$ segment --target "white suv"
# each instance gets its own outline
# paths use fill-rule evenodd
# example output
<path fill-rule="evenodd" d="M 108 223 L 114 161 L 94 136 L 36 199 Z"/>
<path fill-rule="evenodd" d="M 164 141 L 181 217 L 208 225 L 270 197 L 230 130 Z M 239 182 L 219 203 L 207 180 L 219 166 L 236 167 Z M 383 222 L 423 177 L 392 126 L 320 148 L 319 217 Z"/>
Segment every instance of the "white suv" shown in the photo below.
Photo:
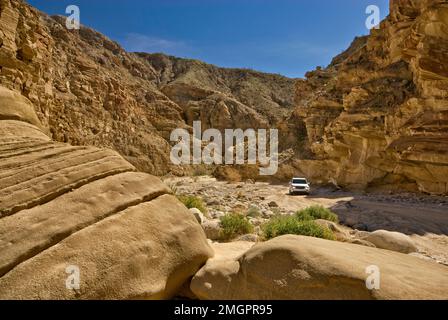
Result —
<path fill-rule="evenodd" d="M 290 195 L 299 194 L 304 194 L 309 195 L 310 193 L 310 184 L 307 180 L 306 178 L 294 178 L 290 181 L 289 186 L 289 193 Z"/>

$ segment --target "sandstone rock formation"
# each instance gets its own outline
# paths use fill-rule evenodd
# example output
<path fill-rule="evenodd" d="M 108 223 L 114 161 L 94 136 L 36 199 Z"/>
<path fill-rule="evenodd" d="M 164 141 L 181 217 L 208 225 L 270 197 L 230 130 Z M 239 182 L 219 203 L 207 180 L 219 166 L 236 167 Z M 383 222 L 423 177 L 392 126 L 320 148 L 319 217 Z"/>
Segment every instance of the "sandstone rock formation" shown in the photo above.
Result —
<path fill-rule="evenodd" d="M 114 151 L 89 147 L 79 147 L 54 142 L 37 127 L 29 123 L 37 121 L 30 102 L 24 98 L 12 99 L 16 94 L 0 87 L 0 120 L 0 139 L 0 299 L 131 299 L 135 298 L 156 299 L 172 297 L 213 253 L 200 226 L 192 214 L 173 196 L 169 194 L 170 190 L 157 178 L 144 173 L 135 172 L 135 168 Z M 66 268 L 71 265 L 78 266 L 80 273 L 80 290 L 66 289 Z"/>
<path fill-rule="evenodd" d="M 293 162 L 292 167 L 306 175 L 316 182 L 331 183 L 355 189 L 398 190 L 420 191 L 439 194 L 448 194 L 448 103 L 448 73 L 446 69 L 448 62 L 448 2 L 436 0 L 390 0 L 391 14 L 382 22 L 379 30 L 374 29 L 369 36 L 355 39 L 349 49 L 334 59 L 328 68 L 316 70 L 307 74 L 307 79 L 297 82 L 296 93 L 297 108 L 288 121 L 288 125 L 304 131 L 305 146 L 301 151 L 301 160 Z"/>
<path fill-rule="evenodd" d="M 203 130 L 210 128 L 222 130 L 230 128 L 239 128 L 243 129 L 250 128 L 267 128 L 277 123 L 290 113 L 294 103 L 294 80 L 272 74 L 265 74 L 251 70 L 219 68 L 196 60 L 182 59 L 161 54 L 153 54 L 139 53 L 140 57 L 144 58 L 155 70 L 158 76 L 158 84 L 162 92 L 182 108 L 187 124 L 191 125 L 194 120 L 201 120 Z"/>
<path fill-rule="evenodd" d="M 392 232 L 384 230 L 377 230 L 367 235 L 363 240 L 367 241 L 373 244 L 378 248 L 390 250 L 405 253 L 405 254 L 415 252 L 418 250 L 412 240 L 407 236 L 401 233 L 396 232 Z"/>
<path fill-rule="evenodd" d="M 243 254 L 244 247 L 234 258 L 210 260 L 192 279 L 191 289 L 200 299 L 251 299 L 255 300 L 274 299 L 334 299 L 338 300 L 349 299 L 448 299 L 448 267 L 404 254 L 357 245 L 300 236 L 282 236 L 264 243 L 256 244 Z M 367 290 L 366 281 L 367 277 L 366 268 L 373 265 L 378 266 L 380 273 L 380 290 Z"/>
<path fill-rule="evenodd" d="M 191 168 L 170 165 L 169 157 L 169 133 L 175 128 L 189 128 L 194 120 L 202 120 L 204 130 L 208 128 L 278 128 L 280 132 L 281 167 L 276 178 L 283 179 L 295 175 L 305 175 L 315 183 L 330 183 L 353 189 L 417 191 L 439 194 L 448 194 L 447 150 L 447 81 L 448 41 L 447 2 L 438 0 L 391 0 L 391 13 L 370 36 L 357 38 L 347 50 L 335 58 L 327 68 L 320 68 L 307 74 L 307 80 L 297 80 L 294 99 L 294 80 L 248 70 L 219 68 L 194 60 L 181 59 L 160 54 L 127 53 L 116 43 L 85 26 L 76 32 L 65 29 L 63 17 L 48 17 L 21 1 L 1 0 L 0 5 L 0 84 L 16 91 L 31 100 L 44 129 L 50 131 L 54 140 L 79 145 L 92 145 L 112 148 L 140 170 L 159 175 L 170 172 L 177 175 L 190 173 Z M 259 178 L 257 169 L 244 166 L 216 172 L 223 179 Z"/>
<path fill-rule="evenodd" d="M 179 59 L 158 54 L 142 54 L 128 53 L 117 44 L 99 33 L 86 27 L 76 30 L 66 30 L 64 17 L 50 17 L 29 6 L 22 0 L 0 0 L 0 85 L 17 91 L 31 101 L 44 128 L 50 131 L 54 140 L 75 145 L 89 145 L 112 148 L 140 170 L 159 175 L 168 173 L 183 174 L 187 169 L 171 165 L 169 158 L 170 145 L 169 140 L 170 132 L 176 128 L 189 128 L 194 120 L 203 120 L 205 130 L 209 125 L 219 128 L 266 127 L 293 108 L 294 92 L 294 80 L 275 75 L 270 75 L 248 70 L 218 68 L 198 61 Z"/>

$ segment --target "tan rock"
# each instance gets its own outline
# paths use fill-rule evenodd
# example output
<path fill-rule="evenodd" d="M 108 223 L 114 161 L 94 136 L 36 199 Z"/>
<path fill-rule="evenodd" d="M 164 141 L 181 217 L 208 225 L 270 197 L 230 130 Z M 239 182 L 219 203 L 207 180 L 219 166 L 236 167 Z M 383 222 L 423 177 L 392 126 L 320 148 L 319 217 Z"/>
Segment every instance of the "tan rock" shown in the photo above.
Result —
<path fill-rule="evenodd" d="M 350 239 L 346 242 L 348 242 L 352 244 L 360 245 L 370 247 L 375 247 L 373 248 L 377 247 L 372 243 L 365 240 L 359 239 Z"/>
<path fill-rule="evenodd" d="M 91 147 L 76 147 L 66 144 L 53 142 L 34 125 L 14 120 L 0 120 L 0 230 L 0 299 L 159 299 L 172 298 L 207 260 L 213 253 L 203 231 L 193 215 L 173 196 L 167 195 L 172 191 L 157 178 L 144 173 L 132 172 L 136 169 L 113 151 Z M 75 271 L 79 271 L 79 288 L 67 287 L 67 282 Z"/>
<path fill-rule="evenodd" d="M 256 244 L 238 259 L 219 261 L 205 265 L 192 279 L 191 288 L 195 295 L 202 299 L 249 299 L 254 300 L 277 299 L 414 299 L 448 299 L 448 267 L 431 262 L 428 262 L 412 256 L 385 250 L 338 242 L 300 236 L 282 236 L 264 243 Z M 366 268 L 373 265 L 380 269 L 380 290 L 369 290 L 366 286 L 367 277 Z"/>
<path fill-rule="evenodd" d="M 66 237 L 57 244 L 20 264 L 0 278 L 0 299 L 160 299 L 172 297 L 188 278 L 192 276 L 212 253 L 199 226 L 194 218 L 173 196 L 165 195 L 154 200 L 131 207 Z M 79 290 L 67 290 L 66 285 L 67 274 L 65 269 L 71 264 L 79 267 L 81 281 Z"/>
<path fill-rule="evenodd" d="M 136 169 L 114 151 L 89 147 L 74 147 L 66 144 L 50 142 L 46 140 L 41 140 L 41 135 L 38 135 L 39 139 L 35 139 L 35 132 L 40 133 L 37 128 L 32 129 L 26 124 L 0 121 L 0 128 L 5 128 L 10 132 L 19 131 L 25 128 L 25 132 L 30 133 L 31 137 L 21 137 L 17 138 L 5 136 L 0 137 L 0 141 L 4 141 L 6 147 L 0 148 L 2 162 L 0 166 L 0 198 L 1 202 L 0 217 L 12 214 L 20 210 L 26 209 L 53 199 L 62 194 L 93 181 L 115 174 L 134 170 Z M 9 129 L 16 126 L 16 129 Z"/>
<path fill-rule="evenodd" d="M 315 222 L 320 225 L 329 229 L 333 232 L 336 237 L 337 241 L 346 241 L 351 238 L 350 237 L 349 232 L 351 229 L 337 224 L 331 221 L 320 219 L 316 219 Z"/>
<path fill-rule="evenodd" d="M 51 201 L 3 218 L 0 223 L 0 277 L 25 260 L 32 257 L 45 249 L 57 244 L 60 240 L 88 226 L 117 213 L 123 208 L 130 207 L 145 201 L 149 201 L 169 192 L 166 186 L 161 183 L 159 179 L 144 173 L 128 172 L 107 177 L 82 186 Z"/>
<path fill-rule="evenodd" d="M 383 230 L 377 230 L 362 238 L 364 240 L 369 242 L 373 244 L 378 248 L 405 253 L 405 254 L 415 252 L 418 250 L 410 237 L 404 234 L 398 232 L 394 232 Z"/>
<path fill-rule="evenodd" d="M 27 123 L 14 120 L 4 120 L 0 122 L 0 136 L 3 137 L 2 142 L 4 144 L 8 144 L 11 142 L 22 142 L 30 144 L 35 144 L 36 142 L 29 139 L 34 140 L 51 141 L 51 139 L 37 127 L 33 125 Z"/>
<path fill-rule="evenodd" d="M 435 194 L 448 194 L 447 156 L 448 148 L 447 122 L 448 74 L 446 68 L 448 57 L 448 24 L 446 2 L 437 0 L 417 1 L 396 1 L 391 3 L 389 16 L 381 24 L 379 30 L 373 30 L 369 36 L 357 38 L 345 52 L 334 58 L 330 66 L 324 69 L 320 68 L 306 74 L 307 79 L 298 81 L 296 87 L 296 110 L 290 117 L 286 126 L 290 132 L 298 131 L 306 142 L 295 148 L 299 156 L 294 157 L 279 170 L 279 175 L 286 170 L 291 175 L 304 174 L 315 183 L 329 183 L 352 189 L 364 190 L 425 192 Z M 299 159 L 305 153 L 306 160 Z"/>
<path fill-rule="evenodd" d="M 204 221 L 201 225 L 205 233 L 207 238 L 211 240 L 221 240 L 222 236 L 222 230 L 219 219 L 214 219 L 212 220 L 208 220 Z"/>
<path fill-rule="evenodd" d="M 254 243 L 249 241 L 236 241 L 232 242 L 226 243 L 221 243 L 215 242 L 211 245 L 214 251 L 214 256 L 207 261 L 208 264 L 212 264 L 219 261 L 237 260 L 245 253 L 254 246 Z"/>
<path fill-rule="evenodd" d="M 30 101 L 20 94 L 16 92 L 10 90 L 4 87 L 0 86 L 0 120 L 17 120 L 26 122 L 34 125 L 38 127 L 42 128 L 41 124 L 35 113 L 34 108 Z"/>
<path fill-rule="evenodd" d="M 201 224 L 205 222 L 206 220 L 205 216 L 203 214 L 199 209 L 195 208 L 190 208 L 189 210 L 195 217 L 198 222 L 199 223 Z"/>

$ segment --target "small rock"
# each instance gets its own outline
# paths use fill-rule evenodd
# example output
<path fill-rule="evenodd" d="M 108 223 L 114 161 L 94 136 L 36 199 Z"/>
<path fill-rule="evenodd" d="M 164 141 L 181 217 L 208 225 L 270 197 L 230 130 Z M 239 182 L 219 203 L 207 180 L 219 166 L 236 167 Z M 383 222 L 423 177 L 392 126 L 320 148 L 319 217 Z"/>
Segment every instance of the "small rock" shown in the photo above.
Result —
<path fill-rule="evenodd" d="M 215 240 L 216 241 L 221 239 L 221 233 L 222 229 L 220 224 L 220 220 L 216 219 L 212 220 L 208 220 L 203 223 L 202 222 L 202 227 L 205 233 L 207 238 L 211 240 Z"/>
<path fill-rule="evenodd" d="M 235 241 L 239 241 L 254 242 L 258 242 L 259 238 L 260 237 L 256 234 L 245 234 L 247 235 L 243 235 L 237 238 Z"/>
<path fill-rule="evenodd" d="M 210 198 L 206 200 L 206 203 L 208 206 L 219 205 L 219 201 L 217 199 L 213 198 Z"/>
<path fill-rule="evenodd" d="M 329 229 L 333 232 L 336 237 L 337 241 L 347 241 L 349 238 L 349 231 L 345 230 L 344 227 L 337 224 L 331 221 L 320 219 L 318 219 L 314 221 L 320 225 Z"/>
<path fill-rule="evenodd" d="M 199 209 L 195 208 L 190 208 L 189 210 L 195 217 L 197 221 L 198 221 L 201 225 L 206 219 L 203 214 Z"/>
<path fill-rule="evenodd" d="M 280 206 L 274 201 L 270 201 L 272 202 L 269 202 L 268 206 L 272 208 L 277 208 Z"/>
<path fill-rule="evenodd" d="M 353 224 L 353 229 L 356 229 L 362 231 L 366 231 L 368 230 L 368 226 L 366 224 L 362 223 L 358 223 L 354 225 Z"/>
<path fill-rule="evenodd" d="M 265 221 L 264 219 L 258 218 L 252 218 L 248 221 L 254 226 L 261 226 Z"/>
<path fill-rule="evenodd" d="M 211 211 L 210 213 L 211 217 L 215 219 L 218 218 L 219 218 L 225 215 L 225 213 L 221 211 L 217 210 L 218 211 Z"/>

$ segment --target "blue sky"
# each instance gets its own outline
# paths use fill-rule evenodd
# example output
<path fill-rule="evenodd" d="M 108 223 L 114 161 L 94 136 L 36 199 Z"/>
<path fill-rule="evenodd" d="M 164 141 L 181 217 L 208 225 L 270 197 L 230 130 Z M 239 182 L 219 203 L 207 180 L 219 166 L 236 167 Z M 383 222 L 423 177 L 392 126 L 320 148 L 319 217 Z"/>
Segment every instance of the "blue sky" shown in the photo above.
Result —
<path fill-rule="evenodd" d="M 30 4 L 47 13 L 64 15 L 67 5 L 78 5 L 81 13 L 81 23 L 97 30 L 119 43 L 128 51 L 161 52 L 177 56 L 197 59 L 224 67 L 250 68 L 261 71 L 281 74 L 291 77 L 303 77 L 304 73 L 318 66 L 326 66 L 333 57 L 347 48 L 355 36 L 369 33 L 364 24 L 368 16 L 365 12 L 368 5 L 377 5 L 381 10 L 382 19 L 388 14 L 388 0 L 27 0 Z"/>

